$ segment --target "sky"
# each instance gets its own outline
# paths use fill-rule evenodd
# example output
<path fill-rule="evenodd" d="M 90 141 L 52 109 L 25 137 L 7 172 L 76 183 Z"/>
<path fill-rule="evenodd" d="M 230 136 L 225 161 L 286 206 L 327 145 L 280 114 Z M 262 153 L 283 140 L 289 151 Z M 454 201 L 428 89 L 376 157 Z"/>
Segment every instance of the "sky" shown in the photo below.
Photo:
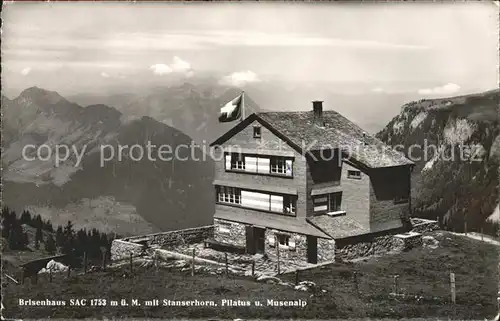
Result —
<path fill-rule="evenodd" d="M 11 3 L 4 4 L 2 15 L 4 22 L 2 37 L 2 78 L 5 90 L 14 92 L 33 85 L 59 91 L 97 90 L 111 82 L 145 82 L 151 79 L 160 80 L 167 77 L 190 78 L 202 75 L 214 75 L 221 84 L 240 86 L 250 83 L 283 82 L 298 84 L 319 82 L 349 84 L 355 87 L 362 84 L 363 90 L 374 92 L 414 91 L 422 95 L 449 95 L 496 88 L 498 83 L 498 6 L 491 2 L 447 3 L 353 3 L 250 3 L 56 3 Z"/>

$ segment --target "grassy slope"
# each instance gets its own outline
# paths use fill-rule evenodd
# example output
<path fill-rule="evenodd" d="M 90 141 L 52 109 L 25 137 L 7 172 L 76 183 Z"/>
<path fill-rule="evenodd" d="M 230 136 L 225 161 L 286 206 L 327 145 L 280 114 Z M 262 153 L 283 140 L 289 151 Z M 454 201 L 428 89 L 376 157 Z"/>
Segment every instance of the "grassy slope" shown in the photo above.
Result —
<path fill-rule="evenodd" d="M 445 317 L 471 319 L 490 317 L 496 313 L 497 280 L 497 247 L 458 236 L 446 234 L 436 237 L 441 243 L 439 249 L 420 248 L 398 255 L 370 259 L 366 261 L 352 264 L 336 264 L 301 272 L 301 280 L 312 280 L 327 293 L 319 291 L 314 294 L 295 290 L 285 286 L 258 283 L 246 278 L 225 278 L 220 276 L 199 274 L 191 277 L 188 271 L 183 272 L 137 268 L 134 278 L 122 278 L 123 272 L 104 272 L 72 277 L 68 280 L 58 275 L 50 287 L 45 279 L 34 285 L 29 282 L 22 286 L 17 286 L 10 283 L 4 287 L 5 316 L 21 318 L 76 318 L 102 316 L 111 317 L 214 318 L 291 318 L 324 319 L 358 317 L 382 318 L 419 317 Z M 92 298 L 149 300 L 154 298 L 184 300 L 214 300 L 219 303 L 221 299 L 259 300 L 276 299 L 287 300 L 300 299 L 308 301 L 306 308 L 280 307 L 216 307 L 212 308 L 176 307 L 42 307 L 20 308 L 17 304 L 17 298 L 46 299 Z M 457 304 L 455 310 L 449 303 L 449 271 L 456 272 Z M 393 274 L 400 274 L 400 292 L 411 294 L 411 298 L 392 298 L 390 294 Z M 360 294 L 355 294 L 351 272 L 356 270 L 358 274 Z M 293 282 L 293 275 L 285 275 L 281 278 Z"/>

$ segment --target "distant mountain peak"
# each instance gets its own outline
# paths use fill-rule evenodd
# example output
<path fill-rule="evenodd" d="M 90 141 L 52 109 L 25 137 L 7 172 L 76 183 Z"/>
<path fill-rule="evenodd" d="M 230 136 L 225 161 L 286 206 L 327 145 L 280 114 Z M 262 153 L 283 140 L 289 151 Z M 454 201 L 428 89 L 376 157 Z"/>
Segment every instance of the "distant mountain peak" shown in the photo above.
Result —
<path fill-rule="evenodd" d="M 61 101 L 66 101 L 66 99 L 54 91 L 45 90 L 45 89 L 34 86 L 23 90 L 18 98 L 27 99 L 34 101 L 42 101 L 47 102 L 51 104 L 55 104 Z"/>

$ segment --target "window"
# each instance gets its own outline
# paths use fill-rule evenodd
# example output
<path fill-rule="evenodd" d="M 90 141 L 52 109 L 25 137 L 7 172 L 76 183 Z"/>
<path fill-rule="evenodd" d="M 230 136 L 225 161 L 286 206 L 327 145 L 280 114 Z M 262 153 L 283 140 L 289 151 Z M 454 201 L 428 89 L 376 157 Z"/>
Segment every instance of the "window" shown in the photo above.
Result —
<path fill-rule="evenodd" d="M 220 222 L 218 224 L 218 232 L 223 233 L 230 233 L 231 225 L 230 223 Z"/>
<path fill-rule="evenodd" d="M 287 249 L 291 251 L 295 251 L 296 250 L 296 246 L 294 238 L 292 236 L 284 234 L 277 233 L 276 232 L 275 237 L 269 237 L 268 242 L 271 247 L 275 247 L 276 241 L 280 249 L 281 248 Z"/>
<path fill-rule="evenodd" d="M 271 166 L 270 168 L 272 173 L 284 174 L 286 170 L 285 159 L 280 157 L 272 157 L 271 160 Z"/>
<path fill-rule="evenodd" d="M 361 171 L 355 170 L 348 170 L 347 177 L 353 179 L 361 179 Z"/>
<path fill-rule="evenodd" d="M 278 234 L 276 235 L 278 240 L 279 245 L 286 246 L 290 245 L 289 244 L 290 236 L 282 234 Z"/>
<path fill-rule="evenodd" d="M 291 176 L 292 174 L 292 160 L 290 159 L 286 159 L 283 157 L 271 157 L 270 166 L 270 171 L 271 173 L 287 175 L 287 176 Z"/>
<path fill-rule="evenodd" d="M 238 205 L 247 208 L 266 211 L 284 215 L 295 216 L 297 196 L 291 195 L 282 195 L 246 190 L 242 190 L 238 188 L 223 186 L 217 186 L 217 202 L 222 203 Z"/>
<path fill-rule="evenodd" d="M 336 193 L 326 194 L 318 196 L 317 196 L 313 198 L 314 208 L 314 212 L 333 212 L 340 211 L 341 209 L 341 200 L 342 194 L 343 193 L 340 192 Z"/>
<path fill-rule="evenodd" d="M 256 138 L 261 138 L 261 127 L 259 126 L 254 126 L 253 129 L 253 137 Z"/>
<path fill-rule="evenodd" d="M 241 205 L 245 207 L 261 210 L 268 211 L 275 213 L 290 215 L 295 215 L 296 207 L 296 196 L 290 195 L 282 195 L 259 192 L 249 191 L 243 190 L 241 193 Z"/>
<path fill-rule="evenodd" d="M 283 212 L 286 214 L 295 214 L 296 212 L 296 197 L 288 195 L 285 195 L 283 199 Z"/>
<path fill-rule="evenodd" d="M 243 171 L 251 173 L 267 174 L 292 177 L 293 162 L 293 158 L 262 156 L 250 154 L 229 153 L 225 155 L 225 166 L 226 170 Z"/>
<path fill-rule="evenodd" d="M 329 212 L 333 212 L 340 211 L 341 207 L 341 193 L 331 193 L 333 194 L 329 194 L 329 209 L 328 207 Z"/>
<path fill-rule="evenodd" d="M 245 164 L 243 154 L 233 153 L 231 157 L 231 169 L 242 170 L 246 169 L 245 168 Z"/>
<path fill-rule="evenodd" d="M 218 202 L 224 203 L 237 204 L 241 204 L 241 190 L 233 187 L 219 186 L 218 195 Z"/>

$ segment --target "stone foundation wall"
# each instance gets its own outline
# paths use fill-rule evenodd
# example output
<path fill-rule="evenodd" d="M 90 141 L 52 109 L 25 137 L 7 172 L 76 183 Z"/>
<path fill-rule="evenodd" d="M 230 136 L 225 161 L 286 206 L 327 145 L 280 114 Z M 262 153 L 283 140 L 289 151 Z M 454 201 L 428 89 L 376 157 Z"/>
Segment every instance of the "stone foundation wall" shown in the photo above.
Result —
<path fill-rule="evenodd" d="M 243 224 L 218 219 L 214 219 L 214 239 L 219 242 L 246 247 L 246 234 L 245 225 Z"/>
<path fill-rule="evenodd" d="M 335 254 L 336 244 L 334 240 L 330 240 L 326 239 L 318 238 L 317 243 L 317 261 L 318 263 L 322 263 L 330 261 L 334 261 L 335 258 Z"/>
<path fill-rule="evenodd" d="M 150 247 L 154 246 L 156 247 L 171 246 L 175 246 L 184 244 L 188 244 L 200 242 L 207 238 L 212 237 L 214 233 L 214 229 L 213 225 L 200 227 L 178 230 L 145 235 L 131 237 L 122 239 L 124 241 L 135 243 L 142 243 Z"/>
<path fill-rule="evenodd" d="M 399 251 L 403 250 L 402 243 L 396 239 L 393 235 L 385 235 L 383 236 L 375 237 L 370 240 L 365 240 L 354 243 L 342 244 L 341 240 L 338 240 L 336 244 L 335 258 L 337 261 L 346 260 L 351 260 L 357 258 L 369 256 L 374 255 L 378 255 L 393 251 Z"/>
<path fill-rule="evenodd" d="M 130 253 L 132 253 L 133 257 L 140 256 L 144 254 L 145 249 L 144 245 L 136 243 L 126 241 L 118 239 L 112 240 L 111 253 L 111 260 L 114 261 L 119 260 L 126 259 L 130 257 Z"/>
<path fill-rule="evenodd" d="M 277 246 L 280 246 L 279 250 L 280 260 L 285 260 L 291 262 L 302 263 L 307 262 L 307 239 L 305 235 L 284 232 L 276 230 L 270 229 L 266 229 L 265 234 L 265 252 L 270 259 L 277 260 Z M 295 242 L 295 249 L 290 248 L 279 244 L 275 241 L 272 247 L 269 241 L 269 238 L 275 238 L 276 234 L 280 234 L 289 236 L 291 241 L 293 239 Z"/>

